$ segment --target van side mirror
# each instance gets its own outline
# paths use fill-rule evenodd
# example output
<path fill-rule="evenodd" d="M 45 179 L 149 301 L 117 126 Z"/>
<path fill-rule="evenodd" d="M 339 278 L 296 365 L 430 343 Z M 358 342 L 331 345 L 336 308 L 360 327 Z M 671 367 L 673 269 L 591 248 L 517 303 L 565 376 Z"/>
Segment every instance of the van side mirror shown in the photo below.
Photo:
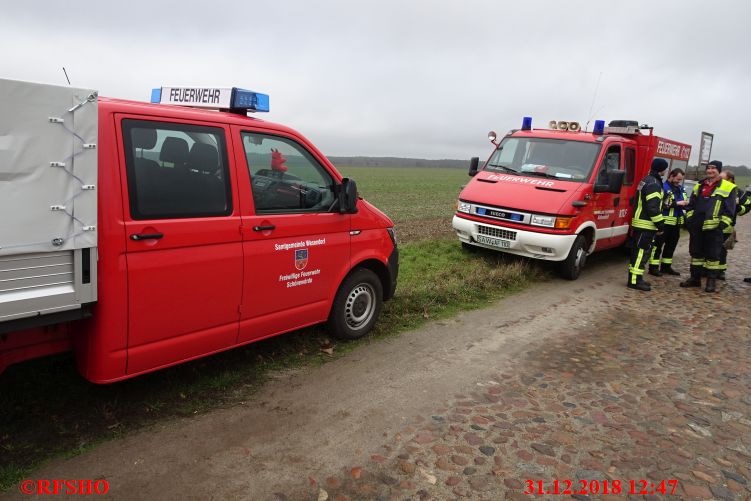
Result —
<path fill-rule="evenodd" d="M 595 184 L 592 190 L 596 193 L 600 192 L 617 194 L 620 193 L 623 183 L 625 175 L 625 171 L 619 170 L 607 171 L 607 184 Z"/>
<path fill-rule="evenodd" d="M 338 193 L 339 201 L 339 212 L 342 213 L 353 214 L 358 212 L 357 205 L 358 195 L 356 183 L 353 179 L 347 178 L 343 178 L 342 183 L 339 187 Z"/>
<path fill-rule="evenodd" d="M 479 162 L 479 157 L 472 157 L 470 160 L 470 165 L 468 173 L 469 177 L 473 177 L 477 174 Z"/>

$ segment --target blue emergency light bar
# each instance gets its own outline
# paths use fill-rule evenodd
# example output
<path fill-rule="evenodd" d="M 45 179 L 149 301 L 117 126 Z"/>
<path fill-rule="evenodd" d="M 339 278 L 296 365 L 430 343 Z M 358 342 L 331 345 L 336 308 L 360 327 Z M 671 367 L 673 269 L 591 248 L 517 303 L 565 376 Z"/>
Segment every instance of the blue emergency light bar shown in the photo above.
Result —
<path fill-rule="evenodd" d="M 269 95 L 235 87 L 229 88 L 174 87 L 153 88 L 151 95 L 151 102 L 154 103 L 186 106 L 204 108 L 229 110 L 235 112 L 269 112 Z"/>
<path fill-rule="evenodd" d="M 525 116 L 523 119 L 521 130 L 531 130 L 532 128 L 532 117 Z"/>
<path fill-rule="evenodd" d="M 605 122 L 604 120 L 596 120 L 594 124 L 593 133 L 595 135 L 600 135 L 604 134 Z"/>

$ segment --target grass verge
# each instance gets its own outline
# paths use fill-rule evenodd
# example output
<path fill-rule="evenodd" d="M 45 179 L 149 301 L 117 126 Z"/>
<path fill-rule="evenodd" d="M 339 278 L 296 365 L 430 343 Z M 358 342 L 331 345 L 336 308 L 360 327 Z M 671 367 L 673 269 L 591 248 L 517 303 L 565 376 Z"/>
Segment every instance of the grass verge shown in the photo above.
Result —
<path fill-rule="evenodd" d="M 0 378 L 0 491 L 8 489 L 51 458 L 77 455 L 103 442 L 167 419 L 188 417 L 222 407 L 244 404 L 261 383 L 280 370 L 292 370 L 318 365 L 332 358 L 328 353 L 333 347 L 335 355 L 350 351 L 360 345 L 416 327 L 429 320 L 450 316 L 458 311 L 481 307 L 542 277 L 544 272 L 536 263 L 497 253 L 464 251 L 456 240 L 424 240 L 404 245 L 400 248 L 400 276 L 396 297 L 387 303 L 375 330 L 363 340 L 335 345 L 321 328 L 305 329 L 120 383 L 102 386 L 88 383 L 76 373 L 71 356 L 65 355 L 36 360 L 10 367 Z"/>

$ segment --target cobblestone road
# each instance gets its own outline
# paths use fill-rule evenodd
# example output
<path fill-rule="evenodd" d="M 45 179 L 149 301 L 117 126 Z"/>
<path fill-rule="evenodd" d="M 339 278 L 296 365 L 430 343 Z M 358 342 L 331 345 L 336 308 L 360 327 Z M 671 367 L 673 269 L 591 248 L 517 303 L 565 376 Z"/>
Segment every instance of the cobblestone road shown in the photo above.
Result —
<path fill-rule="evenodd" d="M 533 345 L 510 366 L 489 368 L 488 377 L 427 415 L 420 416 L 372 453 L 368 462 L 334 472 L 326 478 L 309 478 L 307 491 L 277 495 L 277 499 L 358 500 L 442 500 L 447 499 L 512 500 L 569 498 L 573 496 L 544 494 L 555 489 L 554 479 L 562 492 L 570 479 L 574 499 L 694 499 L 751 500 L 751 287 L 741 279 L 751 275 L 751 221 L 739 221 L 740 244 L 731 252 L 728 279 L 716 294 L 678 288 L 679 277 L 652 278 L 652 293 L 629 290 L 624 287 L 616 296 L 600 298 L 608 307 L 608 313 L 561 326 L 556 341 Z M 621 494 L 576 494 L 584 485 L 604 489 L 606 479 L 610 492 L 620 479 Z M 684 241 L 674 266 L 686 276 L 688 262 Z M 529 479 L 543 494 L 526 495 Z M 661 481 L 669 494 L 659 492 Z M 571 283 L 572 295 L 577 293 L 576 283 Z"/>

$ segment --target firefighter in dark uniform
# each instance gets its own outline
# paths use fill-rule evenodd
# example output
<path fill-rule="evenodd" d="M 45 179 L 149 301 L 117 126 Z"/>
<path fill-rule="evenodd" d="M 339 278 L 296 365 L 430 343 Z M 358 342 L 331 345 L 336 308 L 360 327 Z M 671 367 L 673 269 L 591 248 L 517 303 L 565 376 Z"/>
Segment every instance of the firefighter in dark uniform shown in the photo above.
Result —
<path fill-rule="evenodd" d="M 683 287 L 701 287 L 701 277 L 704 272 L 707 278 L 705 292 L 716 292 L 716 281 L 719 273 L 721 250 L 724 241 L 723 231 L 727 226 L 731 226 L 736 208 L 736 202 L 733 192 L 735 185 L 721 178 L 722 162 L 715 160 L 708 163 L 706 167 L 707 177 L 695 186 L 688 205 L 686 215 L 687 227 L 690 234 L 689 251 L 691 256 L 690 277 L 679 285 Z"/>
<path fill-rule="evenodd" d="M 648 262 L 653 241 L 657 234 L 663 234 L 664 226 L 664 217 L 662 213 L 663 185 L 662 176 L 668 167 L 667 161 L 661 158 L 655 158 L 652 162 L 649 175 L 644 178 L 639 184 L 636 196 L 636 206 L 632 222 L 632 239 L 631 256 L 629 268 L 629 277 L 627 285 L 630 288 L 645 291 L 651 290 L 651 285 L 642 278 Z"/>
<path fill-rule="evenodd" d="M 720 250 L 720 264 L 718 270 L 718 280 L 726 280 L 725 272 L 728 270 L 727 261 L 728 249 L 733 248 L 735 240 L 735 226 L 738 214 L 742 207 L 740 200 L 740 194 L 735 181 L 735 177 L 733 172 L 729 170 L 723 170 L 720 174 L 721 178 L 733 184 L 734 187 L 731 196 L 736 200 L 736 210 L 732 220 L 732 224 L 723 229 L 723 245 Z"/>
<path fill-rule="evenodd" d="M 664 274 L 678 276 L 681 274 L 672 268 L 673 255 L 679 241 L 681 229 L 685 225 L 684 207 L 688 204 L 688 200 L 684 193 L 683 188 L 684 171 L 679 168 L 675 168 L 670 171 L 667 179 L 663 184 L 663 200 L 664 234 L 655 238 L 649 263 L 649 275 L 660 276 Z"/>

